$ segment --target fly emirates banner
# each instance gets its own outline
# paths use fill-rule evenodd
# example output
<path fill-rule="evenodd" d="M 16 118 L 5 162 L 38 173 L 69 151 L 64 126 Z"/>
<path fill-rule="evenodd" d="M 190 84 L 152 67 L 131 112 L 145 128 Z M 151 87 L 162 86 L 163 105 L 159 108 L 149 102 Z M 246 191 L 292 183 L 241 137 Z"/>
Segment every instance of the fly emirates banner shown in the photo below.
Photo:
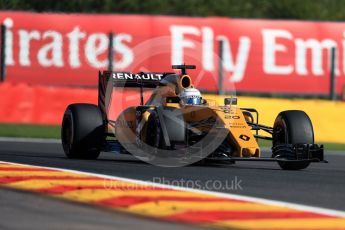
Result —
<path fill-rule="evenodd" d="M 327 94 L 330 87 L 331 57 L 331 48 L 336 48 L 335 69 L 337 92 L 340 93 L 345 83 L 345 23 L 298 21 L 236 19 L 217 17 L 206 17 L 208 18 L 106 14 L 61 14 L 0 11 L 0 23 L 6 26 L 6 80 L 10 82 L 22 82 L 33 84 L 64 86 L 97 86 L 98 70 L 107 70 L 109 63 L 108 53 L 109 41 L 108 33 L 113 32 L 113 67 L 115 71 L 130 72 L 171 72 L 170 65 L 183 63 L 196 65 L 198 69 L 189 71 L 196 86 L 201 89 L 209 91 L 217 91 L 220 60 L 219 41 L 222 41 L 223 73 L 224 90 L 235 90 L 245 92 L 272 93 Z"/>

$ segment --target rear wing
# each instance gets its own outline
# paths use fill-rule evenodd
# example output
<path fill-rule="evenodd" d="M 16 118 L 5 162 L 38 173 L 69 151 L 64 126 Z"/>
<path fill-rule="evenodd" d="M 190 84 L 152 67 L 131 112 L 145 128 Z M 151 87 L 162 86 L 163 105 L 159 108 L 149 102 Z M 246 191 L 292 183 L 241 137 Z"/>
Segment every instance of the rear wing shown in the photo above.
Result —
<path fill-rule="evenodd" d="M 154 88 L 158 86 L 160 81 L 166 77 L 167 75 L 174 74 L 174 73 L 149 72 L 132 73 L 130 72 L 115 72 L 105 71 L 103 72 L 99 72 L 99 78 L 103 78 L 103 80 L 106 79 L 106 81 L 112 81 L 113 88 L 114 87 L 134 87 L 134 88 L 138 87 L 149 88 Z"/>
<path fill-rule="evenodd" d="M 156 88 L 160 83 L 160 81 L 170 74 L 176 74 L 174 73 L 170 73 L 148 72 L 143 72 L 137 73 L 125 72 L 99 71 L 98 88 L 98 105 L 102 113 L 104 121 L 108 121 L 107 116 L 109 110 L 109 106 L 111 101 L 112 92 L 114 87 L 121 87 L 130 88 L 128 87 L 136 88 L 140 88 L 141 105 L 143 102 L 143 88 Z"/>

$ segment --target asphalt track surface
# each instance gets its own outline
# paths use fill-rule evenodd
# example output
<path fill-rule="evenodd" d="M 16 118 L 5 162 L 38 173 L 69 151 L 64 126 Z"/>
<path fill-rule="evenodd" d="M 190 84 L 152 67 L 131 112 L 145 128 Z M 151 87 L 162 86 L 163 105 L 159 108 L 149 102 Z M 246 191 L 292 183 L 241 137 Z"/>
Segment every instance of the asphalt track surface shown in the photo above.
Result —
<path fill-rule="evenodd" d="M 0 161 L 6 161 L 43 166 L 63 168 L 136 179 L 176 185 L 188 187 L 249 196 L 289 202 L 345 211 L 345 152 L 334 152 L 326 151 L 325 155 L 329 163 L 317 163 L 313 164 L 305 170 L 297 171 L 282 171 L 275 162 L 238 162 L 233 165 L 218 165 L 202 166 L 196 165 L 179 168 L 164 168 L 155 166 L 142 162 L 131 156 L 112 153 L 102 153 L 98 160 L 72 160 L 65 158 L 60 143 L 37 143 L 0 141 Z M 122 219 L 121 214 L 117 214 L 108 219 L 104 216 L 111 216 L 102 214 L 107 211 L 86 207 L 81 207 L 60 201 L 51 201 L 47 198 L 41 198 L 37 195 L 19 193 L 23 196 L 35 196 L 31 200 L 46 199 L 44 203 L 55 202 L 60 202 L 61 210 L 65 210 L 66 205 L 71 209 L 81 209 L 85 212 L 90 212 L 90 216 L 95 216 L 95 218 L 86 218 L 86 223 L 104 220 L 105 228 L 111 223 L 116 222 L 117 218 Z M 125 221 L 132 223 L 127 226 L 123 226 L 119 229 L 131 229 L 136 224 L 143 222 L 143 229 L 150 229 L 154 226 L 168 225 L 169 229 L 180 228 L 183 226 L 167 223 L 157 222 L 125 215 Z M 12 206 L 18 205 L 15 199 L 9 198 L 19 196 L 16 192 L 0 190 L 0 202 L 5 202 L 3 198 L 8 196 L 8 204 L 13 200 Z M 104 219 L 96 218 L 102 215 Z M 265 155 L 271 154 L 266 150 Z M 183 228 L 192 228 L 187 225 Z M 1 214 L 5 212 L 0 209 Z M 135 221 L 130 221 L 133 217 Z M 54 217 L 59 218 L 58 214 Z M 70 225 L 74 226 L 72 221 Z"/>

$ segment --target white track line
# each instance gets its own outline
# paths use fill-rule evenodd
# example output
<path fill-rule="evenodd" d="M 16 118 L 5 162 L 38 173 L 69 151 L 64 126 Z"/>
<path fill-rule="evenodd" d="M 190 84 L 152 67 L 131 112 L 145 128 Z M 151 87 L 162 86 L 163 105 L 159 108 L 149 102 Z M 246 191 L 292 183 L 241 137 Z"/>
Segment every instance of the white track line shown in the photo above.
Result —
<path fill-rule="evenodd" d="M 16 142 L 33 143 L 61 143 L 61 141 L 60 139 L 36 138 L 26 138 L 8 137 L 0 137 L 0 142 Z"/>
<path fill-rule="evenodd" d="M 51 167 L 39 166 L 27 164 L 23 164 L 3 161 L 0 161 L 0 163 L 7 163 L 15 165 L 19 165 L 46 168 L 44 169 L 60 170 L 66 172 L 76 173 L 90 176 L 94 176 L 106 179 L 120 180 L 128 182 L 136 183 L 141 185 L 154 186 L 161 188 L 168 188 L 182 191 L 195 192 L 214 196 L 239 200 L 259 203 L 269 205 L 274 205 L 282 207 L 290 208 L 302 211 L 305 211 L 337 217 L 345 218 L 345 212 L 337 210 L 323 208 L 312 206 L 297 204 L 288 202 L 272 200 L 268 199 L 252 197 L 248 196 L 231 194 L 203 190 L 197 189 L 174 186 L 139 180 L 107 175 L 73 170 Z"/>

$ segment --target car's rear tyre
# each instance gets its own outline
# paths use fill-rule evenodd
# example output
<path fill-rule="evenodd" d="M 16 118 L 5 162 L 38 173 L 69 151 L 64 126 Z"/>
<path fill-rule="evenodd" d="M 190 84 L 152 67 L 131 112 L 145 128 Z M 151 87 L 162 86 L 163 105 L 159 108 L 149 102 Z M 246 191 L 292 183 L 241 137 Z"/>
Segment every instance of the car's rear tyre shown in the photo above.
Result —
<path fill-rule="evenodd" d="M 162 130 L 158 114 L 156 114 L 158 113 L 154 110 L 150 112 L 150 115 L 148 119 L 146 132 L 146 136 L 145 143 L 152 147 L 156 149 L 164 149 L 165 147 L 162 131 Z"/>
<path fill-rule="evenodd" d="M 181 111 L 182 110 L 170 107 L 164 107 L 166 108 L 161 108 L 160 113 L 162 120 L 160 120 L 159 115 L 157 110 L 152 110 L 150 113 L 147 124 L 146 133 L 146 138 L 144 142 L 151 146 L 162 149 L 167 149 L 164 139 L 164 135 L 168 135 L 167 136 L 171 145 L 173 146 L 176 144 L 185 144 L 186 128 L 185 122 Z M 165 134 L 163 130 L 164 125 Z M 160 123 L 163 122 L 164 124 Z"/>
<path fill-rule="evenodd" d="M 289 144 L 314 144 L 314 136 L 313 127 L 310 119 L 308 115 L 304 111 L 296 110 L 282 111 L 277 117 L 274 123 L 273 132 L 273 147 L 278 145 Z M 289 170 L 297 170 L 304 169 L 308 167 L 310 163 L 309 161 L 298 161 L 290 162 L 278 161 L 278 163 L 282 169 Z M 292 156 L 287 157 L 293 160 L 297 156 Z M 272 157 L 277 157 L 276 155 Z"/>
<path fill-rule="evenodd" d="M 100 152 L 104 139 L 104 124 L 101 112 L 99 108 L 95 105 L 91 104 L 72 104 L 67 107 L 63 117 L 61 133 L 61 137 L 63 148 L 65 153 L 68 158 L 87 159 L 95 159 L 99 156 Z"/>

